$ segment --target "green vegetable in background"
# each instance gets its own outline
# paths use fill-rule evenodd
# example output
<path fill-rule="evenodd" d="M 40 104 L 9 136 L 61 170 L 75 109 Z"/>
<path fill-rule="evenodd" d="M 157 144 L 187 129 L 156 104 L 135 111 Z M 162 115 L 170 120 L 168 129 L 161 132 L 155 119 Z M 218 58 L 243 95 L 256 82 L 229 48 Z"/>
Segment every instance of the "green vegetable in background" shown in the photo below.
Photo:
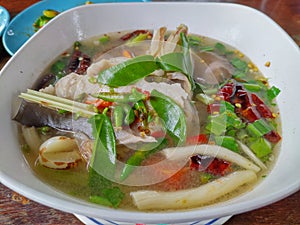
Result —
<path fill-rule="evenodd" d="M 48 9 L 43 11 L 43 15 L 42 15 L 36 19 L 36 20 L 33 24 L 34 30 L 35 32 L 39 30 L 41 28 L 52 19 L 59 14 L 59 12 L 55 10 L 51 9 Z"/>

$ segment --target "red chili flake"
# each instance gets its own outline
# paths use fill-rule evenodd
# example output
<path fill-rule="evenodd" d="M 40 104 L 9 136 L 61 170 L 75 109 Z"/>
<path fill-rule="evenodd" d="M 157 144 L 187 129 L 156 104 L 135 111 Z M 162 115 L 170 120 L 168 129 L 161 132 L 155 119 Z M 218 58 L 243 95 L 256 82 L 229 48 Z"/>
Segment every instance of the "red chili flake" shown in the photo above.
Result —
<path fill-rule="evenodd" d="M 158 131 L 152 132 L 150 135 L 155 138 L 161 138 L 166 136 L 166 132 L 164 130 L 160 130 Z"/>
<path fill-rule="evenodd" d="M 88 55 L 84 54 L 80 57 L 79 63 L 75 71 L 74 72 L 81 75 L 85 73 L 88 68 L 91 64 L 91 59 Z"/>
<path fill-rule="evenodd" d="M 230 167 L 231 163 L 221 159 L 214 158 L 209 156 L 196 155 L 191 157 L 190 165 L 190 169 L 195 170 L 204 171 L 210 173 L 214 175 L 220 175 L 222 176 L 226 174 L 230 169 Z"/>
<path fill-rule="evenodd" d="M 276 144 L 277 143 L 281 140 L 281 136 L 275 131 L 273 130 L 263 136 L 265 137 L 265 138 L 272 143 Z"/>
<path fill-rule="evenodd" d="M 216 102 L 208 105 L 207 106 L 207 112 L 211 114 L 215 112 L 220 112 L 220 103 Z"/>
<path fill-rule="evenodd" d="M 91 58 L 87 55 L 86 54 L 82 54 L 82 52 L 78 50 L 74 50 L 74 51 L 71 57 L 68 67 L 68 71 L 69 73 L 74 72 L 78 74 L 84 74 L 89 66 L 90 66 L 91 62 Z"/>
<path fill-rule="evenodd" d="M 271 111 L 257 95 L 252 93 L 251 95 L 252 101 L 256 106 L 257 111 L 258 111 L 263 118 L 274 118 L 274 117 Z"/>
<path fill-rule="evenodd" d="M 218 97 L 220 97 L 226 101 L 230 102 L 230 98 L 234 95 L 235 91 L 235 84 L 232 82 L 225 84 L 219 91 L 217 94 Z"/>
<path fill-rule="evenodd" d="M 241 104 L 241 108 L 244 109 L 249 108 L 247 107 L 251 106 L 251 102 L 250 101 L 248 92 L 245 90 L 244 90 L 242 86 L 237 86 L 237 90 L 235 94 L 234 99 L 232 102 L 234 104 L 239 103 Z"/>
<path fill-rule="evenodd" d="M 205 144 L 209 143 L 208 142 L 208 140 L 207 135 L 203 134 L 199 134 L 199 135 L 187 137 L 186 142 L 187 145 Z"/>
<path fill-rule="evenodd" d="M 134 31 L 126 34 L 121 37 L 122 40 L 125 41 L 133 37 L 134 36 L 138 36 L 140 34 L 144 34 L 149 32 L 146 30 L 136 30 Z"/>
<path fill-rule="evenodd" d="M 249 122 L 252 122 L 250 123 L 254 122 L 260 118 L 262 117 L 260 115 L 254 106 L 252 106 L 247 108 L 241 112 L 243 117 Z"/>

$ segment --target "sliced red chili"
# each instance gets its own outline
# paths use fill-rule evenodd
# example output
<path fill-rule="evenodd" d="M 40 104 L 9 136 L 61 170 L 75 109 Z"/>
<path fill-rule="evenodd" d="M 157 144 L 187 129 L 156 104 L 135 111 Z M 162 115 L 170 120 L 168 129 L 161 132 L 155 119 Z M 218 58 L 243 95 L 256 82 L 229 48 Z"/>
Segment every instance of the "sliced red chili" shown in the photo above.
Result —
<path fill-rule="evenodd" d="M 205 144 L 209 143 L 208 142 L 208 140 L 207 135 L 203 134 L 199 134 L 199 135 L 187 137 L 186 142 L 187 145 Z"/>
<path fill-rule="evenodd" d="M 190 166 L 191 169 L 194 170 L 204 171 L 210 173 L 214 175 L 220 175 L 222 176 L 226 174 L 230 169 L 231 163 L 221 159 L 214 158 L 209 156 L 196 155 L 191 157 Z"/>
<path fill-rule="evenodd" d="M 224 100 L 230 102 L 230 98 L 234 95 L 235 91 L 235 84 L 232 82 L 225 84 L 219 91 L 217 94 L 217 96 L 222 98 Z"/>
<path fill-rule="evenodd" d="M 276 144 L 277 143 L 281 140 L 281 138 L 280 134 L 273 130 L 263 136 L 265 137 L 265 138 L 272 143 Z"/>
<path fill-rule="evenodd" d="M 121 37 L 121 40 L 125 41 L 130 39 L 131 38 L 140 34 L 143 34 L 148 33 L 148 30 L 136 30 L 134 31 L 126 34 Z"/>
<path fill-rule="evenodd" d="M 251 95 L 252 101 L 256 106 L 257 111 L 258 111 L 263 118 L 274 118 L 274 117 L 271 111 L 257 95 L 252 93 Z"/>
<path fill-rule="evenodd" d="M 207 112 L 211 114 L 215 112 L 220 112 L 220 103 L 218 102 L 217 102 L 207 105 Z"/>
<path fill-rule="evenodd" d="M 260 114 L 258 112 L 254 106 L 250 107 L 249 107 L 244 110 L 241 112 L 243 117 L 244 118 L 248 121 L 246 122 L 251 122 L 251 123 L 256 121 L 257 120 L 261 118 Z"/>

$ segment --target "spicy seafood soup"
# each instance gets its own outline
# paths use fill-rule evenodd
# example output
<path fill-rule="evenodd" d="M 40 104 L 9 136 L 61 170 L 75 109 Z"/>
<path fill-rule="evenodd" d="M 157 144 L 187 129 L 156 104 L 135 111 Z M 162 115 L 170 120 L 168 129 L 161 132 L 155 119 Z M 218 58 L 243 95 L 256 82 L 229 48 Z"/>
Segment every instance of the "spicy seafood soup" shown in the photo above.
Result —
<path fill-rule="evenodd" d="M 36 83 L 34 89 L 20 95 L 26 100 L 15 118 L 21 125 L 21 142 L 25 157 L 32 168 L 41 179 L 61 190 L 80 198 L 99 204 L 136 210 L 183 209 L 211 204 L 247 190 L 268 174 L 275 158 L 281 138 L 278 123 L 278 113 L 274 99 L 280 93 L 278 88 L 268 86 L 268 82 L 249 59 L 236 49 L 218 41 L 197 35 L 189 34 L 186 26 L 180 25 L 175 32 L 169 32 L 163 27 L 156 31 L 141 30 L 104 34 L 98 37 L 76 43 L 55 60 Z"/>

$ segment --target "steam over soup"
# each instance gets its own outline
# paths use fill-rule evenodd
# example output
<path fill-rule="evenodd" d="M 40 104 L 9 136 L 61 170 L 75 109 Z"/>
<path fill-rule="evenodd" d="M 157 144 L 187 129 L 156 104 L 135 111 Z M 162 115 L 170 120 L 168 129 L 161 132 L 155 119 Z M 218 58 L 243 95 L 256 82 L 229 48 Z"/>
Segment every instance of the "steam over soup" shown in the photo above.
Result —
<path fill-rule="evenodd" d="M 41 179 L 58 189 L 79 198 L 95 203 L 111 207 L 135 210 L 173 210 L 204 206 L 222 201 L 247 191 L 268 174 L 275 160 L 281 138 L 278 115 L 275 100 L 280 91 L 274 86 L 270 87 L 267 80 L 253 63 L 239 51 L 230 46 L 210 38 L 188 33 L 188 28 L 181 24 L 176 31 L 169 31 L 164 27 L 155 31 L 147 30 L 124 31 L 106 34 L 76 43 L 62 54 L 47 68 L 33 87 L 19 96 L 24 100 L 14 120 L 20 122 L 20 140 L 25 157 L 31 167 Z"/>

